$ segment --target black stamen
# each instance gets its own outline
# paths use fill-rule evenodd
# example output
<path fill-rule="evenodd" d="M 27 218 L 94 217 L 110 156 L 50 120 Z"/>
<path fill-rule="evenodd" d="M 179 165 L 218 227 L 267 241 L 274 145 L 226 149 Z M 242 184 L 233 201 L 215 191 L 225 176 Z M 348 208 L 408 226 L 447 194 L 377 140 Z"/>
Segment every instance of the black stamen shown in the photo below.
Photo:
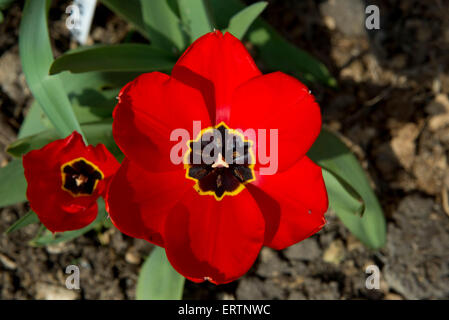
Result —
<path fill-rule="evenodd" d="M 197 141 L 189 142 L 190 152 L 188 157 L 190 164 L 187 174 L 190 178 L 197 180 L 200 191 L 205 192 L 213 192 L 217 198 L 221 199 L 225 192 L 231 193 L 237 190 L 241 185 L 255 178 L 253 172 L 251 165 L 252 157 L 250 151 L 250 143 L 243 140 L 242 136 L 236 134 L 222 125 L 211 131 L 206 131 Z M 211 163 L 205 163 L 202 156 L 205 147 L 212 143 L 213 147 L 209 155 L 209 148 L 205 152 L 205 158 L 209 157 L 214 161 Z M 199 161 L 201 163 L 194 163 Z"/>
<path fill-rule="evenodd" d="M 70 192 L 74 195 L 89 195 L 93 194 L 97 181 L 103 179 L 102 173 L 97 170 L 90 164 L 82 159 L 75 162 L 70 163 L 63 166 L 62 171 L 63 176 L 64 174 L 64 182 L 63 189 L 64 189 Z"/>

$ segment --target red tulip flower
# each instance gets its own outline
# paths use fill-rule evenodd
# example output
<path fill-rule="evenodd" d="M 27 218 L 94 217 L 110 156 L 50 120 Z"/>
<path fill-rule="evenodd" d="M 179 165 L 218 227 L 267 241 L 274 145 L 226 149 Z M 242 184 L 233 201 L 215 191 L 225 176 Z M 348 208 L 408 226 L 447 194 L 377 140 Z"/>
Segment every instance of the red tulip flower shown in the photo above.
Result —
<path fill-rule="evenodd" d="M 97 200 L 99 196 L 105 197 L 112 176 L 119 167 L 119 163 L 102 143 L 94 147 L 90 145 L 86 147 L 80 134 L 75 131 L 67 137 L 50 143 L 41 149 L 28 152 L 23 158 L 23 164 L 25 176 L 28 183 L 27 194 L 31 209 L 37 214 L 41 222 L 52 232 L 60 232 L 79 229 L 88 225 L 96 218 L 98 210 L 97 205 Z"/>
<path fill-rule="evenodd" d="M 108 200 L 111 220 L 122 232 L 133 237 L 145 239 L 164 248 L 171 265 L 185 277 L 197 282 L 208 280 L 214 283 L 227 283 L 244 275 L 254 262 L 263 245 L 276 249 L 283 249 L 312 235 L 321 229 L 325 223 L 324 214 L 329 206 L 321 169 L 305 155 L 320 132 L 321 124 L 320 109 L 307 88 L 296 79 L 280 72 L 262 75 L 242 43 L 230 34 L 217 31 L 205 35 L 193 43 L 177 62 L 170 76 L 159 72 L 143 74 L 124 87 L 119 95 L 119 101 L 114 113 L 113 132 L 114 138 L 126 157 L 111 184 Z M 194 154 L 193 145 L 211 129 L 222 132 L 230 132 L 234 142 L 242 147 L 243 152 L 223 156 L 229 145 L 225 141 L 210 139 L 218 147 L 214 162 L 195 164 L 189 161 Z M 277 130 L 277 170 L 275 174 L 262 174 L 264 165 L 257 157 L 257 144 L 248 136 L 237 133 L 249 129 Z M 187 162 L 173 163 L 171 153 L 179 141 L 173 141 L 172 133 L 181 128 L 188 132 L 191 138 L 181 149 Z M 200 121 L 203 131 L 194 133 L 193 121 Z M 232 157 L 246 159 L 240 165 L 230 161 Z"/>

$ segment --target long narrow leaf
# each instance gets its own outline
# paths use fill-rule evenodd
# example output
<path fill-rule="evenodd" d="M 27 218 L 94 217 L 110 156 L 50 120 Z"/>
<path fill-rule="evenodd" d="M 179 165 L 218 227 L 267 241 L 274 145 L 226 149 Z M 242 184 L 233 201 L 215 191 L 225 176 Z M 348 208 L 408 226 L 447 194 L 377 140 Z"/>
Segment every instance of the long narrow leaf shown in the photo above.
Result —
<path fill-rule="evenodd" d="M 367 176 L 355 157 L 341 140 L 330 132 L 323 129 L 320 135 L 312 147 L 308 154 L 314 161 L 331 173 L 340 180 L 350 185 L 363 198 L 364 209 L 361 217 L 357 215 L 351 215 L 345 210 L 338 210 L 342 207 L 338 205 L 333 208 L 345 224 L 364 244 L 372 248 L 380 248 L 385 244 L 386 238 L 386 224 L 384 215 L 376 196 L 371 187 Z M 325 183 L 329 183 L 329 178 Z M 336 196 L 341 196 L 341 193 Z"/>
<path fill-rule="evenodd" d="M 110 90 L 106 90 L 100 91 L 90 90 L 83 93 L 79 96 L 74 96 L 71 100 L 74 111 L 81 124 L 82 129 L 85 123 L 98 122 L 112 118 L 114 108 L 117 103 L 117 97 L 119 94 L 120 89 L 112 89 Z"/>
<path fill-rule="evenodd" d="M 55 74 L 64 71 L 69 71 L 74 73 L 78 73 L 94 71 L 99 72 L 111 71 L 142 72 L 171 70 L 176 60 L 174 56 L 164 51 L 145 44 L 119 44 L 117 45 L 102 45 L 78 49 L 64 54 L 56 59 L 51 66 L 50 74 Z"/>
<path fill-rule="evenodd" d="M 167 0 L 141 0 L 143 19 L 152 44 L 155 46 L 172 53 L 183 50 L 186 46 L 186 36 L 182 29 L 180 18 L 174 13 Z"/>
<path fill-rule="evenodd" d="M 47 20 L 47 7 L 50 1 L 35 1 L 27 0 L 24 8 L 20 27 L 19 40 L 20 57 L 24 74 L 31 91 L 45 113 L 61 136 L 65 137 L 75 130 L 81 133 L 81 129 L 73 111 L 71 107 L 70 102 L 58 77 L 53 76 L 49 76 L 48 71 L 53 61 L 53 57 L 48 35 Z"/>
<path fill-rule="evenodd" d="M 178 0 L 178 4 L 183 24 L 187 27 L 187 32 L 190 36 L 190 42 L 194 41 L 198 38 L 207 33 L 213 31 L 214 28 L 211 19 L 208 6 L 207 5 L 207 1 L 203 0 Z"/>
<path fill-rule="evenodd" d="M 26 193 L 27 183 L 24 176 L 24 171 L 21 160 L 14 160 L 4 167 L 0 169 L 0 208 L 3 207 L 26 201 Z"/>
<path fill-rule="evenodd" d="M 361 216 L 363 215 L 364 207 L 363 202 L 361 202 L 356 198 L 351 195 L 336 176 L 325 169 L 323 169 L 323 176 L 328 194 L 330 208 L 332 208 L 343 223 L 353 234 L 365 244 L 371 247 L 375 247 L 369 243 L 372 242 L 365 232 Z"/>
<path fill-rule="evenodd" d="M 39 222 L 39 219 L 35 212 L 34 213 L 31 209 L 30 211 L 19 219 L 11 226 L 7 229 L 5 233 L 8 234 L 18 230 L 28 225 Z"/>
<path fill-rule="evenodd" d="M 62 72 L 60 75 L 62 81 L 69 98 L 72 98 L 74 94 L 77 95 L 89 90 L 101 90 L 117 88 L 121 88 L 130 81 L 142 73 L 141 71 L 137 72 L 92 72 L 78 73 Z"/>
<path fill-rule="evenodd" d="M 258 18 L 248 31 L 248 38 L 257 48 L 261 58 L 268 69 L 275 71 L 281 71 L 294 74 L 296 76 L 308 81 L 317 81 L 329 86 L 336 86 L 336 81 L 330 74 L 325 66 L 320 62 L 309 54 L 286 41 L 278 32 L 262 19 Z M 240 0 L 210 0 L 213 14 L 218 28 L 223 29 L 227 28 L 229 19 L 246 7 Z"/>
<path fill-rule="evenodd" d="M 120 89 L 127 83 L 138 76 L 141 72 L 91 72 L 79 73 L 61 72 L 59 76 L 63 84 L 65 90 L 70 100 L 76 116 L 80 123 L 93 122 L 100 121 L 107 118 L 111 118 L 112 111 L 117 102 L 116 97 Z M 35 100 L 32 104 L 23 122 L 17 137 L 22 138 L 33 135 L 52 128 L 51 123 L 42 111 L 39 103 Z"/>
<path fill-rule="evenodd" d="M 139 300 L 180 300 L 182 297 L 185 279 L 173 269 L 166 256 L 164 248 L 155 247 L 143 265 L 138 278 L 136 297 Z"/>
<path fill-rule="evenodd" d="M 100 122 L 90 123 L 82 125 L 82 127 L 86 134 L 87 139 L 89 140 L 90 144 L 95 145 L 102 142 L 110 152 L 120 159 L 121 159 L 122 155 L 120 150 L 117 146 L 112 136 L 112 120 L 106 120 Z M 20 157 L 30 151 L 41 148 L 47 144 L 59 138 L 55 130 L 48 130 L 43 132 L 17 140 L 10 145 L 7 149 L 8 153 L 15 157 Z"/>
<path fill-rule="evenodd" d="M 227 30 L 229 32 L 239 39 L 243 39 L 245 35 L 249 28 L 255 20 L 262 12 L 266 7 L 268 3 L 264 1 L 262 1 L 253 4 L 247 7 L 236 14 L 230 19 L 229 26 Z"/>
<path fill-rule="evenodd" d="M 48 119 L 43 112 L 41 107 L 40 107 L 38 101 L 34 100 L 30 107 L 26 116 L 20 128 L 18 135 L 18 139 L 28 136 L 36 134 L 43 131 L 47 130 L 52 126 Z"/>
<path fill-rule="evenodd" d="M 127 83 L 138 76 L 141 72 L 92 72 L 78 73 L 62 72 L 60 75 L 62 82 L 72 104 L 76 117 L 81 124 L 89 122 L 94 122 L 103 120 L 112 117 L 112 112 L 117 102 L 116 98 L 121 88 Z"/>
<path fill-rule="evenodd" d="M 342 211 L 342 210 L 351 214 L 351 216 L 361 217 L 365 208 L 362 200 L 356 197 L 352 194 L 348 190 L 341 180 L 333 174 L 327 170 L 323 168 L 322 170 L 323 176 L 328 194 L 329 197 L 330 207 L 336 211 Z"/>

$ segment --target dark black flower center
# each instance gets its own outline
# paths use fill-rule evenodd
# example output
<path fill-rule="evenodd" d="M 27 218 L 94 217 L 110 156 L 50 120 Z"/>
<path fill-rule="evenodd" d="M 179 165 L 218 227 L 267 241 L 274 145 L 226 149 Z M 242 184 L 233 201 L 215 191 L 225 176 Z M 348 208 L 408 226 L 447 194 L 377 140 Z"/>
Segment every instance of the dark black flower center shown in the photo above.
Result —
<path fill-rule="evenodd" d="M 95 165 L 83 158 L 79 158 L 64 164 L 61 168 L 62 180 L 62 189 L 68 192 L 74 196 L 79 196 L 92 195 L 98 183 L 98 181 L 103 179 L 103 173 Z"/>
<path fill-rule="evenodd" d="M 254 166 L 254 158 L 251 151 L 251 142 L 244 139 L 243 135 L 236 131 L 228 128 L 225 123 L 221 123 L 214 128 L 204 129 L 197 139 L 189 142 L 189 150 L 186 158 L 187 162 L 186 169 L 186 177 L 196 181 L 195 189 L 201 194 L 214 195 L 217 200 L 221 200 L 226 195 L 236 195 L 243 189 L 245 184 L 255 179 L 253 168 Z"/>

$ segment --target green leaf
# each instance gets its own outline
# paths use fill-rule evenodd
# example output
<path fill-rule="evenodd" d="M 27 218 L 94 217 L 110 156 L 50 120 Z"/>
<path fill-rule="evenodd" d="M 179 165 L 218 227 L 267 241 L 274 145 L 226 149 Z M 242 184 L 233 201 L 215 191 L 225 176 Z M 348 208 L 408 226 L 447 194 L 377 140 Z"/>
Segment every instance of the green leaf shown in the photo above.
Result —
<path fill-rule="evenodd" d="M 250 42 L 252 42 L 258 50 L 260 57 L 268 69 L 275 71 L 281 71 L 291 73 L 304 80 L 312 82 L 317 81 L 332 87 L 336 86 L 336 81 L 330 74 L 326 67 L 320 62 L 304 51 L 291 44 L 287 41 L 273 28 L 259 17 L 250 28 L 248 33 Z M 229 19 L 246 7 L 240 0 L 210 0 L 211 5 L 217 27 L 224 30 L 228 25 Z"/>
<path fill-rule="evenodd" d="M 166 256 L 164 248 L 155 247 L 143 265 L 139 275 L 136 296 L 137 300 L 180 300 L 182 297 L 185 279 L 173 269 Z"/>
<path fill-rule="evenodd" d="M 169 0 L 129 0 L 125 1 L 121 0 L 101 0 L 106 6 L 118 15 L 133 24 L 140 33 L 151 40 L 152 44 L 157 47 L 165 50 L 171 53 L 176 53 L 183 50 L 186 46 L 186 36 L 183 31 L 180 20 L 173 8 L 173 1 Z"/>
<path fill-rule="evenodd" d="M 112 134 L 112 119 L 102 121 L 84 124 L 82 127 L 90 144 L 95 145 L 99 143 L 103 143 L 109 151 L 119 159 L 122 159 L 122 153 L 115 143 Z M 46 130 L 46 131 L 17 140 L 10 145 L 7 149 L 8 153 L 15 157 L 20 157 L 30 151 L 41 148 L 47 144 L 59 138 L 55 130 Z"/>
<path fill-rule="evenodd" d="M 94 71 L 100 72 L 109 71 L 143 72 L 171 70 L 176 60 L 174 56 L 164 51 L 146 44 L 119 44 L 117 45 L 99 45 L 91 47 L 85 47 L 65 53 L 56 59 L 51 66 L 50 70 L 50 74 L 56 74 L 63 71 L 69 71 L 74 73 L 78 73 Z"/>
<path fill-rule="evenodd" d="M 100 197 L 97 203 L 98 203 L 98 214 L 96 218 L 92 223 L 85 227 L 81 229 L 59 233 L 52 234 L 48 229 L 43 235 L 40 235 L 36 238 L 30 241 L 30 245 L 35 246 L 44 246 L 51 245 L 72 240 L 101 225 L 105 222 L 108 215 L 105 209 L 105 205 L 103 200 Z"/>
<path fill-rule="evenodd" d="M 59 75 L 65 90 L 70 100 L 76 116 L 80 123 L 95 122 L 112 117 L 112 112 L 117 102 L 116 98 L 121 87 L 140 75 L 140 72 L 90 72 L 73 74 L 69 72 L 63 72 Z M 34 100 L 30 108 L 20 129 L 18 137 L 23 138 L 52 128 L 53 127 L 36 100 Z"/>
<path fill-rule="evenodd" d="M 140 0 L 100 0 L 100 1 L 119 16 L 124 19 L 131 23 L 141 34 L 147 38 L 149 38 L 149 35 L 146 29 L 145 23 L 144 23 L 142 15 L 142 6 Z"/>
<path fill-rule="evenodd" d="M 279 70 L 287 73 L 291 73 L 299 78 L 309 82 L 320 82 L 331 87 L 336 87 L 336 80 L 331 76 L 326 68 L 323 64 L 306 52 L 289 43 L 285 40 L 267 24 L 263 23 L 257 24 L 256 22 L 255 29 L 249 34 L 249 39 L 259 50 L 260 56 L 270 70 Z"/>
<path fill-rule="evenodd" d="M 187 32 L 190 36 L 190 42 L 194 41 L 203 35 L 210 32 L 214 29 L 212 24 L 208 6 L 207 5 L 207 1 L 203 0 L 178 0 L 178 5 L 180 12 L 181 17 L 183 24 L 187 30 Z"/>
<path fill-rule="evenodd" d="M 7 229 L 5 233 L 8 234 L 20 229 L 28 225 L 39 222 L 39 219 L 35 212 L 34 213 L 31 209 L 29 212 L 19 219 L 11 226 Z"/>
<path fill-rule="evenodd" d="M 22 15 L 22 19 L 20 27 L 19 40 L 20 57 L 24 74 L 31 91 L 45 113 L 61 136 L 64 137 L 70 134 L 75 130 L 82 133 L 81 129 L 60 80 L 57 76 L 49 76 L 48 71 L 53 61 L 53 57 L 48 35 L 47 20 L 47 11 L 50 1 L 35 1 L 27 0 Z"/>
<path fill-rule="evenodd" d="M 186 46 L 186 36 L 182 29 L 180 18 L 174 13 L 167 0 L 155 0 L 149 1 L 145 0 L 141 0 L 142 12 L 144 22 L 152 44 L 157 47 L 172 53 L 176 53 L 178 51 L 182 51 Z"/>
<path fill-rule="evenodd" d="M 40 107 L 38 101 L 34 100 L 30 107 L 28 112 L 20 128 L 18 136 L 19 139 L 28 136 L 36 134 L 43 131 L 48 130 L 51 126 L 50 122 L 43 112 L 41 107 Z"/>
<path fill-rule="evenodd" d="M 78 73 L 62 72 L 60 75 L 62 81 L 65 89 L 70 98 L 72 98 L 74 94 L 79 95 L 84 92 L 90 90 L 98 90 L 98 91 L 116 88 L 120 88 L 141 74 L 143 72 L 92 72 Z"/>
<path fill-rule="evenodd" d="M 3 207 L 26 201 L 26 195 L 27 183 L 24 176 L 24 171 L 21 160 L 14 160 L 6 166 L 0 169 L 0 207 Z"/>
<path fill-rule="evenodd" d="M 253 4 L 247 7 L 236 14 L 230 19 L 229 26 L 227 30 L 229 32 L 239 39 L 243 39 L 245 35 L 249 28 L 258 16 L 261 14 L 268 4 L 266 1 L 262 1 Z"/>
<path fill-rule="evenodd" d="M 119 93 L 120 89 L 114 89 L 110 90 L 106 90 L 102 91 L 90 90 L 83 93 L 81 97 L 75 97 L 71 99 L 73 108 L 76 115 L 81 124 L 81 127 L 83 127 L 83 123 L 98 122 L 107 119 L 111 119 L 114 108 L 117 103 L 117 97 Z"/>
<path fill-rule="evenodd" d="M 111 118 L 113 110 L 117 102 L 116 98 L 121 88 L 126 84 L 138 76 L 141 72 L 94 72 L 78 73 L 62 72 L 60 75 L 62 82 L 71 102 L 75 113 L 80 123 L 99 121 L 104 119 Z"/>
<path fill-rule="evenodd" d="M 331 186 L 329 194 L 331 205 L 348 229 L 366 245 L 372 248 L 379 248 L 385 245 L 386 239 L 386 224 L 384 215 L 381 207 L 371 187 L 368 179 L 363 169 L 353 154 L 339 138 L 327 130 L 323 129 L 320 135 L 308 153 L 312 160 L 333 175 L 325 174 L 326 182 L 326 186 Z M 361 216 L 357 215 L 359 207 L 355 201 L 361 202 L 356 199 L 349 199 L 348 191 L 344 184 L 349 185 L 363 199 L 364 209 Z M 334 186 L 339 183 L 341 185 L 340 189 Z"/>
<path fill-rule="evenodd" d="M 327 170 L 323 168 L 322 170 L 323 174 L 323 178 L 325 182 L 331 208 L 340 214 L 342 213 L 346 213 L 353 217 L 357 218 L 362 216 L 365 209 L 364 203 L 362 198 L 354 195 L 348 188 L 347 184 L 341 180 L 336 176 Z"/>

